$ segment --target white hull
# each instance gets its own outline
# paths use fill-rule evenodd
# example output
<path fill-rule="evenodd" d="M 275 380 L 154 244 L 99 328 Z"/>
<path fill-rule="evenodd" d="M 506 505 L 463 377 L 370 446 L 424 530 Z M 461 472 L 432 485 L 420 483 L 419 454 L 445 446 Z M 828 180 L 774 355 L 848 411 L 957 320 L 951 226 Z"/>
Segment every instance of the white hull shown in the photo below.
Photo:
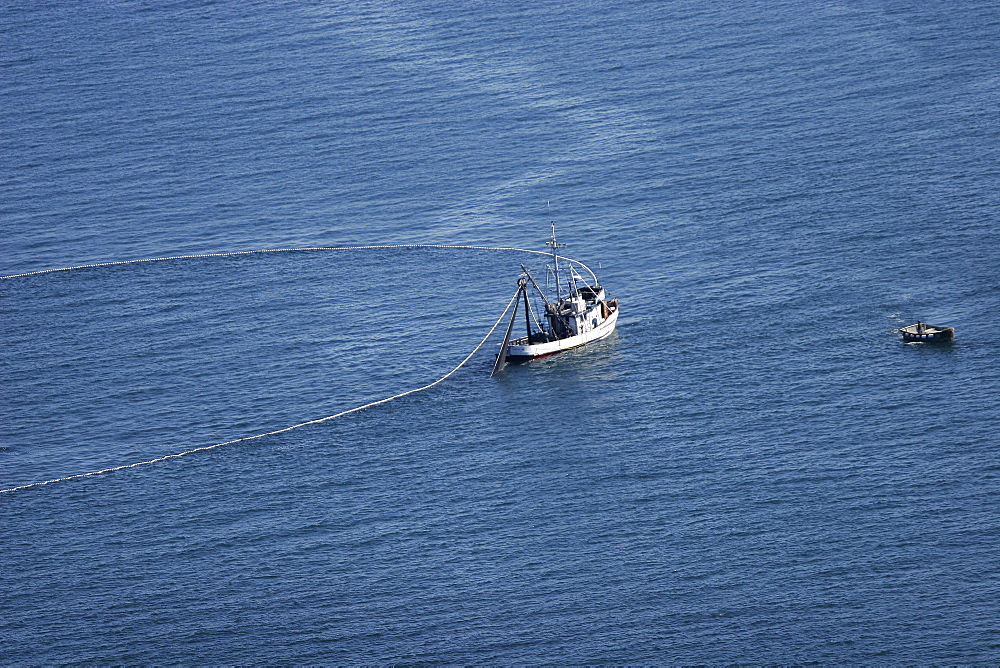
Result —
<path fill-rule="evenodd" d="M 585 313 L 580 314 L 578 327 L 585 330 L 578 334 L 551 341 L 531 344 L 519 344 L 516 340 L 511 342 L 507 351 L 507 361 L 525 361 L 554 355 L 608 337 L 615 329 L 619 313 L 616 302 L 607 317 L 602 319 L 601 309 L 599 304 Z M 598 321 L 596 325 L 592 324 L 594 320 Z"/>
<path fill-rule="evenodd" d="M 526 345 L 509 345 L 507 359 L 513 361 L 536 359 L 549 356 L 582 346 L 588 343 L 604 339 L 614 331 L 618 316 L 617 308 L 609 317 L 596 328 L 582 334 L 550 342 Z"/>

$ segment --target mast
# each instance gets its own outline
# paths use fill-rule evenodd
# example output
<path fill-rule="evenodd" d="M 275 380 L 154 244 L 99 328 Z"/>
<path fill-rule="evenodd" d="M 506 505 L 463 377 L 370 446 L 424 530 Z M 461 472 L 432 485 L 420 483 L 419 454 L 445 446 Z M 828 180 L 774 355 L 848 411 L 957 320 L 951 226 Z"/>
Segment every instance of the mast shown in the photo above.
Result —
<path fill-rule="evenodd" d="M 503 341 L 490 377 L 496 376 L 503 369 L 506 364 L 507 353 L 510 343 L 511 332 L 514 326 L 517 314 L 518 304 L 518 294 L 516 293 L 512 301 L 513 311 L 505 333 Z M 522 278 L 518 283 L 518 292 L 526 292 L 526 282 Z"/>
<path fill-rule="evenodd" d="M 559 269 L 557 249 L 567 246 L 566 244 L 557 242 L 554 227 L 554 222 L 551 222 L 551 239 L 545 244 L 552 249 L 552 256 L 554 264 L 556 291 L 557 289 L 557 301 L 561 301 L 561 295 Z"/>
<path fill-rule="evenodd" d="M 532 329 L 531 326 L 531 316 L 527 290 L 527 278 L 520 278 L 519 284 L 523 298 L 525 313 L 525 319 L 527 342 L 529 345 L 531 342 Z"/>

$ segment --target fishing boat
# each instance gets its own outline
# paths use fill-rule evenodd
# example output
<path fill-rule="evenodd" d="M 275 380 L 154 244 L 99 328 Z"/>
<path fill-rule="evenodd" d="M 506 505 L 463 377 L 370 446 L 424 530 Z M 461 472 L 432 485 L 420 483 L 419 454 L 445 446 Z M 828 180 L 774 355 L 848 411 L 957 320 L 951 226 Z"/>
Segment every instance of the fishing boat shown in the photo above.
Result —
<path fill-rule="evenodd" d="M 518 278 L 518 291 L 513 312 L 503 340 L 500 345 L 492 375 L 499 373 L 507 363 L 518 363 L 547 357 L 606 338 L 615 330 L 619 312 L 618 298 L 609 298 L 592 270 L 582 263 L 558 255 L 557 250 L 566 245 L 557 242 L 554 224 L 552 224 L 551 238 L 546 244 L 551 250 L 551 264 L 546 270 L 546 278 L 554 278 L 555 297 L 551 300 L 528 269 L 522 264 L 522 273 Z M 511 339 L 518 312 L 523 305 L 525 335 Z M 541 302 L 539 318 L 529 296 L 529 287 Z M 577 266 L 586 271 L 592 280 L 586 279 L 577 271 Z"/>
<path fill-rule="evenodd" d="M 936 342 L 949 341 L 954 338 L 955 330 L 951 327 L 942 327 L 931 325 L 918 321 L 916 324 L 907 326 L 900 329 L 904 341 L 909 342 Z"/>

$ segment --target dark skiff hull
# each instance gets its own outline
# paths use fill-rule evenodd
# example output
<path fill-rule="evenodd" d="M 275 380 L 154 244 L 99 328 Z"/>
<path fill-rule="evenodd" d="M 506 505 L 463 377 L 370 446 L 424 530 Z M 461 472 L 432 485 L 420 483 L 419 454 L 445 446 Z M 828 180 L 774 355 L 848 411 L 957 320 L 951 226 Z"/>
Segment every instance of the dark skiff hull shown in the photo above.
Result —
<path fill-rule="evenodd" d="M 922 325 L 918 324 L 905 327 L 900 330 L 904 341 L 909 342 L 941 342 L 950 341 L 954 338 L 955 332 L 954 328 L 950 327 L 940 327 L 929 325 Z"/>

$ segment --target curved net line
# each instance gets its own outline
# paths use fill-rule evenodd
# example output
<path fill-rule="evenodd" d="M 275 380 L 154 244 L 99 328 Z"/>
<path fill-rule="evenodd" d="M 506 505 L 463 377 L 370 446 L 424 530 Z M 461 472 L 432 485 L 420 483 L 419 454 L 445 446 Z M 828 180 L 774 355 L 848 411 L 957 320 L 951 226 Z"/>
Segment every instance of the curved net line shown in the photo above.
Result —
<path fill-rule="evenodd" d="M 552 257 L 550 252 L 512 247 L 504 247 L 440 244 L 386 244 L 382 245 L 372 245 L 262 249 L 202 254 L 196 254 L 106 262 L 40 270 L 10 275 L 0 276 L 0 280 L 84 269 L 143 263 L 160 262 L 187 259 L 209 258 L 272 253 L 386 249 L 415 248 L 436 248 L 520 252 Z M 556 254 L 557 258 L 578 264 L 588 271 L 597 283 L 596 275 L 590 267 L 578 260 Z"/>
<path fill-rule="evenodd" d="M 13 492 L 54 483 L 89 477 L 157 463 L 215 449 L 224 446 L 280 434 L 302 427 L 321 423 L 369 408 L 384 404 L 397 399 L 429 389 L 439 384 L 454 374 L 471 359 L 488 340 L 510 310 L 521 291 L 516 291 L 499 317 L 482 339 L 466 357 L 447 373 L 429 384 L 324 417 L 300 423 L 280 429 L 196 448 L 179 453 L 171 454 L 148 460 L 44 481 L 31 483 L 4 489 L 0 489 L 0 493 Z"/>
<path fill-rule="evenodd" d="M 189 259 L 225 257 L 258 254 L 298 252 L 339 251 L 413 248 L 434 248 L 515 252 L 520 252 L 551 257 L 551 252 L 513 247 L 443 244 L 372 244 L 368 245 L 266 249 L 172 256 L 97 263 L 33 271 L 10 275 L 0 276 L 1 280 L 85 269 L 144 263 L 162 262 Z M 304 422 L 277 430 L 201 447 L 140 462 L 115 467 L 2 489 L 0 493 L 11 492 L 69 480 L 94 476 L 140 466 L 157 463 L 232 444 L 279 434 L 308 425 L 317 424 L 372 407 L 412 394 L 429 389 L 444 381 L 464 366 L 485 343 L 510 309 L 518 295 L 516 291 L 504 311 L 477 346 L 459 364 L 446 374 L 433 382 L 423 386 L 321 418 Z M 575 263 L 586 269 L 597 283 L 596 275 L 586 264 L 573 258 L 555 255 L 559 259 Z"/>

